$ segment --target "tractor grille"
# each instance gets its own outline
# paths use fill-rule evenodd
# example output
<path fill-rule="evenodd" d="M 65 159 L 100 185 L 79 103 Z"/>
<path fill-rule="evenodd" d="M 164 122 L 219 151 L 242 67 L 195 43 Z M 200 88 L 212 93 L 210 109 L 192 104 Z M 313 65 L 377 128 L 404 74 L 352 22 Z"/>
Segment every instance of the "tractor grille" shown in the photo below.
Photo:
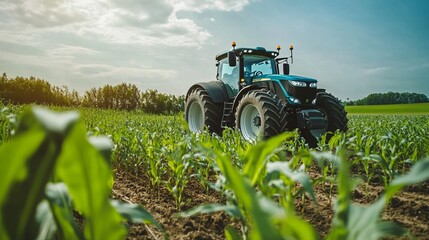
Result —
<path fill-rule="evenodd" d="M 312 101 L 316 98 L 317 90 L 316 88 L 304 87 L 296 87 L 290 84 L 289 81 L 281 81 L 283 86 L 290 96 L 291 96 L 300 100 L 302 104 L 311 104 Z"/>

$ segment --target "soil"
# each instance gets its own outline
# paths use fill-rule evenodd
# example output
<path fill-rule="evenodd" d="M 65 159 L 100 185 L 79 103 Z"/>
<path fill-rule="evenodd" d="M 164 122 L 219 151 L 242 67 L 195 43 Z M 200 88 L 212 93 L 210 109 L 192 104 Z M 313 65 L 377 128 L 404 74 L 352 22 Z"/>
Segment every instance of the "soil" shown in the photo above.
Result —
<path fill-rule="evenodd" d="M 204 214 L 186 218 L 178 218 L 174 214 L 202 204 L 213 203 L 222 203 L 223 199 L 217 192 L 211 190 L 207 192 L 197 181 L 191 180 L 186 187 L 183 199 L 187 200 L 180 210 L 176 207 L 174 199 L 165 187 L 161 186 L 156 188 L 152 187 L 150 182 L 145 176 L 137 176 L 128 172 L 115 169 L 115 183 L 113 189 L 113 197 L 124 201 L 141 204 L 163 225 L 170 239 L 225 239 L 225 227 L 231 225 L 238 230 L 239 223 L 232 221 L 230 217 L 223 213 Z M 412 235 L 420 239 L 429 239 L 429 181 L 417 186 L 409 186 L 401 192 L 395 195 L 382 214 L 382 219 L 399 223 L 409 229 Z M 296 213 L 314 226 L 322 238 L 326 236 L 330 229 L 333 216 L 332 206 L 335 195 L 335 189 L 331 189 L 328 184 L 324 185 L 319 184 L 314 187 L 318 204 L 317 206 L 308 198 L 297 198 L 296 203 Z M 358 187 L 353 193 L 352 200 L 356 203 L 362 205 L 373 203 L 384 191 L 383 185 L 378 183 Z M 128 239 L 164 239 L 162 234 L 154 225 L 139 224 L 130 224 L 129 229 Z M 310 171 L 310 175 L 314 178 L 318 175 L 315 171 Z"/>
<path fill-rule="evenodd" d="M 156 188 L 152 187 L 150 181 L 144 176 L 137 176 L 124 171 L 117 170 L 115 174 L 115 182 L 113 188 L 113 198 L 119 199 L 125 201 L 140 204 L 146 208 L 165 229 L 170 239 L 224 239 L 224 231 L 227 225 L 234 224 L 225 213 L 203 214 L 186 218 L 180 218 L 175 216 L 176 213 L 187 210 L 198 205 L 210 203 L 221 203 L 221 196 L 216 192 L 212 190 L 208 192 L 200 186 L 201 184 L 192 179 L 188 183 L 183 196 L 183 199 L 187 200 L 179 210 L 177 207 L 174 199 L 166 187 L 162 186 Z M 154 225 L 137 224 L 131 224 L 129 227 L 128 239 L 164 239 L 162 234 Z"/>

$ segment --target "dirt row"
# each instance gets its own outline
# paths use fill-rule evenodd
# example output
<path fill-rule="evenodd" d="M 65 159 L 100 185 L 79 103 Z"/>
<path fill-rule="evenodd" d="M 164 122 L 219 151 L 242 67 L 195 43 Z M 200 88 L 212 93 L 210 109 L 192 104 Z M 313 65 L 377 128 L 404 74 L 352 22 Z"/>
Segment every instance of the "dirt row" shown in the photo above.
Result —
<path fill-rule="evenodd" d="M 231 225 L 239 229 L 238 224 L 233 222 L 225 213 L 205 214 L 187 218 L 179 218 L 174 215 L 180 210 L 176 208 L 174 199 L 165 187 L 153 188 L 147 178 L 134 175 L 124 171 L 116 170 L 115 175 L 115 183 L 113 189 L 113 197 L 124 201 L 141 204 L 163 225 L 171 239 L 224 239 L 224 231 L 226 226 Z M 383 219 L 399 223 L 408 228 L 413 235 L 419 239 L 429 239 L 429 182 L 416 186 L 409 187 L 395 196 L 381 215 Z M 335 191 L 330 193 L 329 185 L 319 185 L 314 186 L 318 205 L 313 204 L 310 199 L 297 198 L 295 211 L 314 226 L 323 239 L 330 230 L 333 216 L 332 204 Z M 187 186 L 183 197 L 186 201 L 181 210 L 186 210 L 194 206 L 206 203 L 222 203 L 222 197 L 215 191 L 206 192 L 199 183 L 192 180 Z M 131 224 L 129 228 L 128 239 L 163 239 L 162 233 L 152 225 L 138 224 Z M 352 200 L 358 204 L 364 205 L 374 202 L 383 191 L 383 186 L 370 186 L 366 187 L 362 186 L 354 190 Z M 309 173 L 312 175 L 317 173 Z"/>

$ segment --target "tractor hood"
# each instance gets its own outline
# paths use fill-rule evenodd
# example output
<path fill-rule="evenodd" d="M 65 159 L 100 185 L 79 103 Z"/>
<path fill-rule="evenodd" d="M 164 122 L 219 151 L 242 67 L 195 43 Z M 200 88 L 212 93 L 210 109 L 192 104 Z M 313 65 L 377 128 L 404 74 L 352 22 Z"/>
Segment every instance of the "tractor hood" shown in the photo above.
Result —
<path fill-rule="evenodd" d="M 286 101 L 290 104 L 295 105 L 313 105 L 317 94 L 317 80 L 315 79 L 300 76 L 290 75 L 270 74 L 265 75 L 260 75 L 253 79 L 253 83 L 260 83 L 262 84 L 266 82 L 278 82 L 270 86 L 274 87 L 274 92 L 282 97 Z M 283 92 L 283 94 L 279 93 Z"/>
<path fill-rule="evenodd" d="M 292 75 L 272 74 L 265 74 L 267 75 L 262 75 L 258 76 L 253 79 L 253 82 L 258 82 L 274 80 L 283 81 L 287 80 L 288 81 L 296 81 L 310 83 L 317 83 L 317 80 L 312 78 L 309 78 L 301 76 Z"/>

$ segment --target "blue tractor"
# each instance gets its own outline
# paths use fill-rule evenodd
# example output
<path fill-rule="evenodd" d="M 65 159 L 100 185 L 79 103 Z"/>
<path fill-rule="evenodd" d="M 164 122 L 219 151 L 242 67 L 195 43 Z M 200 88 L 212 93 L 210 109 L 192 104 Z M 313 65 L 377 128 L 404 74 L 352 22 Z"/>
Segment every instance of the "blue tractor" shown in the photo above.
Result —
<path fill-rule="evenodd" d="M 185 117 L 191 131 L 200 132 L 205 128 L 214 133 L 221 134 L 224 128 L 230 127 L 238 129 L 244 138 L 251 141 L 261 138 L 268 138 L 283 132 L 298 128 L 302 136 L 312 148 L 317 146 L 317 142 L 325 132 L 347 131 L 347 117 L 344 108 L 337 98 L 328 93 L 323 89 L 318 89 L 316 79 L 293 75 L 289 75 L 290 70 L 289 59 L 293 64 L 293 45 L 290 46 L 291 55 L 287 57 L 279 57 L 280 46 L 277 47 L 277 51 L 268 51 L 263 47 L 249 48 L 237 48 L 234 41 L 231 50 L 216 55 L 217 80 L 213 81 L 194 84 L 188 91 L 186 96 Z"/>

